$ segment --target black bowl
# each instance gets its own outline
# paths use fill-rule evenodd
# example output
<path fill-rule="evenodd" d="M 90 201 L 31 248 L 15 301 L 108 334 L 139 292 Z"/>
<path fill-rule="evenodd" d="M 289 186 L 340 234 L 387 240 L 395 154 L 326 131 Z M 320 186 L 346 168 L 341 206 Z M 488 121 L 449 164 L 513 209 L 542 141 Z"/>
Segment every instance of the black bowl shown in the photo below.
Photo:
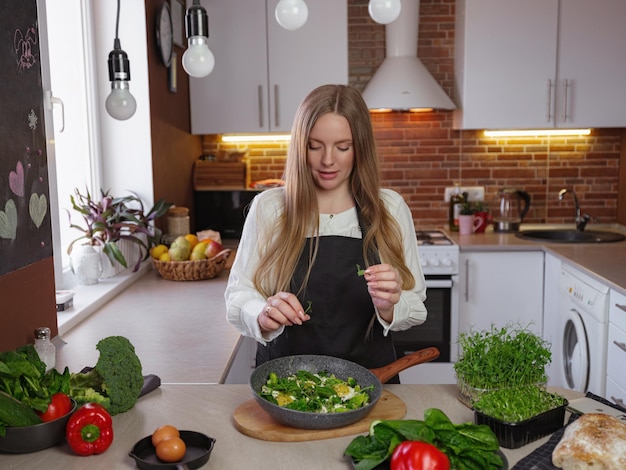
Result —
<path fill-rule="evenodd" d="M 186 452 L 183 458 L 178 462 L 167 463 L 158 459 L 155 448 L 152 444 L 152 436 L 148 436 L 137 442 L 129 454 L 136 462 L 137 465 L 140 469 L 151 470 L 175 469 L 184 467 L 191 470 L 199 468 L 207 463 L 215 443 L 215 439 L 198 432 L 180 430 L 180 438 L 185 442 L 186 448 Z"/>
<path fill-rule="evenodd" d="M 72 410 L 64 416 L 55 420 L 34 425 L 18 427 L 7 427 L 5 436 L 0 438 L 0 452 L 11 453 L 27 453 L 34 452 L 48 448 L 57 445 L 65 439 L 67 422 L 77 406 L 75 401 L 72 399 Z"/>
<path fill-rule="evenodd" d="M 271 360 L 254 369 L 249 382 L 256 400 L 263 409 L 273 418 L 280 423 L 293 427 L 303 429 L 330 429 L 350 425 L 364 418 L 376 404 L 382 394 L 382 385 L 378 377 L 366 368 L 350 361 L 330 356 L 316 355 L 294 355 Z M 279 377 L 286 377 L 296 374 L 300 369 L 314 373 L 325 371 L 333 374 L 344 381 L 351 377 L 363 388 L 373 386 L 373 390 L 368 392 L 370 396 L 370 402 L 360 409 L 337 413 L 320 413 L 292 410 L 272 403 L 260 396 L 261 387 L 267 382 L 270 372 L 274 372 Z"/>

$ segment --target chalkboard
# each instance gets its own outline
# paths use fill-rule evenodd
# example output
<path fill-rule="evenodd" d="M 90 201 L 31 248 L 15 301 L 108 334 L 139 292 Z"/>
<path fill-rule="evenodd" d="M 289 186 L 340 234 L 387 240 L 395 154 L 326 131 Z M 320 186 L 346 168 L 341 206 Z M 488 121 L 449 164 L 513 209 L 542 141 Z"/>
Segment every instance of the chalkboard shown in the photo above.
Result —
<path fill-rule="evenodd" d="M 52 235 L 50 217 L 49 188 L 41 65 L 39 28 L 37 18 L 37 0 L 1 0 L 0 5 L 0 230 L 0 276 L 52 256 Z"/>

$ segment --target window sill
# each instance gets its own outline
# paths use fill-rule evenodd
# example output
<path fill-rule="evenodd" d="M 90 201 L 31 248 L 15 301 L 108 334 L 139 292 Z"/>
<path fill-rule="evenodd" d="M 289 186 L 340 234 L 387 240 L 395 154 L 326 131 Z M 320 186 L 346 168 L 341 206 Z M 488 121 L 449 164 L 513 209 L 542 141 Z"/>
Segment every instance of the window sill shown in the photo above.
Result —
<path fill-rule="evenodd" d="M 102 279 L 96 285 L 77 285 L 70 272 L 65 275 L 67 282 L 63 284 L 70 286 L 63 290 L 71 290 L 74 294 L 72 307 L 65 311 L 57 312 L 57 317 L 58 331 L 59 335 L 64 335 L 74 327 L 94 313 L 106 303 L 131 285 L 143 276 L 150 268 L 150 263 L 144 262 L 138 271 L 133 273 L 130 267 L 125 271 L 110 278 Z"/>

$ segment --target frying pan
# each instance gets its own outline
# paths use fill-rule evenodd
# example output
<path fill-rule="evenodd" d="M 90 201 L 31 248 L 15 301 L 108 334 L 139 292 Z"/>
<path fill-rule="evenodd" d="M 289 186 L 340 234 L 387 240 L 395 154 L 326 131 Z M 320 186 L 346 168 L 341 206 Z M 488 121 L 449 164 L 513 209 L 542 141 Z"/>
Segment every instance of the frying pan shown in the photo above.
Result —
<path fill-rule="evenodd" d="M 330 429 L 349 425 L 358 421 L 366 416 L 376 404 L 381 397 L 384 383 L 406 368 L 436 359 L 440 354 L 437 348 L 432 347 L 416 351 L 397 360 L 384 367 L 373 369 L 369 369 L 350 361 L 334 357 L 321 355 L 299 355 L 287 356 L 267 361 L 252 372 L 249 382 L 254 396 L 257 402 L 272 418 L 281 423 L 292 427 L 304 429 Z M 339 378 L 345 380 L 352 376 L 362 388 L 373 386 L 370 396 L 370 402 L 365 406 L 356 410 L 338 413 L 318 413 L 293 410 L 281 407 L 268 401 L 260 396 L 261 387 L 267 382 L 270 372 L 276 373 L 278 377 L 285 377 L 296 374 L 300 370 L 316 373 L 320 371 L 327 371 Z"/>

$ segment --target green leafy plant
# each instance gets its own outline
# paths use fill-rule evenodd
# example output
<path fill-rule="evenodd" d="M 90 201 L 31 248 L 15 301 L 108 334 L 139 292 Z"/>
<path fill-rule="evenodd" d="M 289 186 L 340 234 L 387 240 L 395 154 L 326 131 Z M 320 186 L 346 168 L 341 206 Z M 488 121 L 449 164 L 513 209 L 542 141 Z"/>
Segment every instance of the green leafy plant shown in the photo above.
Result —
<path fill-rule="evenodd" d="M 488 212 L 484 201 L 468 201 L 463 203 L 460 210 L 460 214 L 467 215 L 471 215 L 480 212 Z"/>
<path fill-rule="evenodd" d="M 511 388 L 507 388 L 491 391 L 481 395 L 479 399 L 474 402 L 474 409 L 486 415 L 508 423 L 518 423 L 527 420 L 545 412 L 558 408 L 566 403 L 566 399 L 559 395 L 550 393 L 538 385 L 526 385 L 521 387 Z"/>
<path fill-rule="evenodd" d="M 542 383 L 547 381 L 545 366 L 551 362 L 550 344 L 525 327 L 509 324 L 499 329 L 493 325 L 490 330 L 473 331 L 459 334 L 459 343 L 461 347 L 461 356 L 454 366 L 457 377 L 472 387 L 486 390 Z"/>
<path fill-rule="evenodd" d="M 82 235 L 69 245 L 67 252 L 71 253 L 74 244 L 80 241 L 84 241 L 93 246 L 100 246 L 112 264 L 117 260 L 123 267 L 128 267 L 127 261 L 117 245 L 119 240 L 126 240 L 138 245 L 142 255 L 138 258 L 133 270 L 137 272 L 142 261 L 148 258 L 150 248 L 160 242 L 161 236 L 161 231 L 153 225 L 154 220 L 166 213 L 172 204 L 160 199 L 149 211 L 145 212 L 143 202 L 139 196 L 132 192 L 129 196 L 119 197 L 114 197 L 107 191 L 100 190 L 100 198 L 93 197 L 87 189 L 84 194 L 76 188 L 70 198 L 73 210 L 82 215 L 84 225 L 73 224 L 71 214 L 68 210 L 70 227 L 81 231 Z"/>

